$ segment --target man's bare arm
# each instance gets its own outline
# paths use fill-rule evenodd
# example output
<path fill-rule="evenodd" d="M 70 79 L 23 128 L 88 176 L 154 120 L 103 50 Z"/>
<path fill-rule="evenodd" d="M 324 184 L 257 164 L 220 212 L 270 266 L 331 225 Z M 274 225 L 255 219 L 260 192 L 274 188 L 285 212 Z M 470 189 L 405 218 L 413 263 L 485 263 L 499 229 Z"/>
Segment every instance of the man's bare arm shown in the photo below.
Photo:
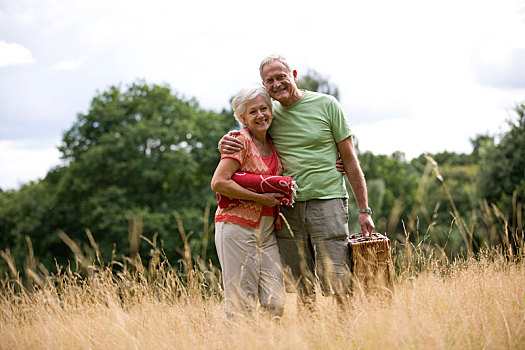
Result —
<path fill-rule="evenodd" d="M 365 178 L 354 150 L 352 135 L 350 137 L 338 143 L 337 144 L 343 164 L 345 172 L 347 176 L 358 205 L 360 209 L 368 209 L 368 198 Z M 360 213 L 359 218 L 359 223 L 361 227 L 361 231 L 364 236 L 370 236 L 375 226 L 370 214 L 366 213 Z"/>

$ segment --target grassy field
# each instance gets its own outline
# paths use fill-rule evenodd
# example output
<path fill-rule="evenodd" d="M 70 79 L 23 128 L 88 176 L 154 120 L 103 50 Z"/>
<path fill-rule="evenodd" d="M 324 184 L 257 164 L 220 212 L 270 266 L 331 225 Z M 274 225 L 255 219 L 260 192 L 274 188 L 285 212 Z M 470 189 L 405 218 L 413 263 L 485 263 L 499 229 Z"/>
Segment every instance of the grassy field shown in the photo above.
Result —
<path fill-rule="evenodd" d="M 229 323 L 225 320 L 220 283 L 220 274 L 216 269 L 186 262 L 182 270 L 173 269 L 158 251 L 146 267 L 130 259 L 123 264 L 94 264 L 84 256 L 77 257 L 82 275 L 69 268 L 47 275 L 26 269 L 32 287 L 23 286 L 13 265 L 9 277 L 2 280 L 0 287 L 0 349 L 390 349 L 525 349 L 525 273 L 523 253 L 516 254 L 512 249 L 486 249 L 477 255 L 452 261 L 436 257 L 431 250 L 423 251 L 407 244 L 405 248 L 397 247 L 396 261 L 397 269 L 392 294 L 387 298 L 357 293 L 350 303 L 344 307 L 337 305 L 332 298 L 320 297 L 315 312 L 298 309 L 295 294 L 289 293 L 284 318 L 278 323 L 261 313 Z M 3 258 L 9 261 L 9 256 L 3 252 Z"/>

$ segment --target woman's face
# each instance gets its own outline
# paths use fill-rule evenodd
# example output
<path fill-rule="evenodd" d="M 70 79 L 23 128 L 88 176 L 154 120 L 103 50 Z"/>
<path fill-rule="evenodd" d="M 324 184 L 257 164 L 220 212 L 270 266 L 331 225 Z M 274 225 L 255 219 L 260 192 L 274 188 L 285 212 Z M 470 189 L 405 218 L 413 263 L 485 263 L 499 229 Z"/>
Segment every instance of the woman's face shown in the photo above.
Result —
<path fill-rule="evenodd" d="M 272 120 L 272 116 L 271 111 L 265 100 L 262 96 L 258 96 L 247 103 L 247 107 L 245 112 L 242 116 L 243 120 L 249 130 L 253 133 L 265 133 L 271 125 Z"/>

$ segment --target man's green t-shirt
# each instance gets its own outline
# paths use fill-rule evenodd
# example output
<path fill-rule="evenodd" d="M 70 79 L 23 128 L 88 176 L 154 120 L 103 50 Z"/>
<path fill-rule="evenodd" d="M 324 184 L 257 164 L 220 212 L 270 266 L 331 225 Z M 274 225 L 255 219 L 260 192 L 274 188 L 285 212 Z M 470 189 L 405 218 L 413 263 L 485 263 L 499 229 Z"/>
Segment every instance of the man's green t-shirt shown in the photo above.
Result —
<path fill-rule="evenodd" d="M 269 131 L 276 151 L 283 164 L 285 176 L 293 177 L 298 186 L 297 201 L 303 201 L 314 199 L 348 198 L 343 176 L 338 172 L 335 165 L 339 156 L 338 149 L 336 144 L 352 135 L 351 129 L 339 103 L 334 97 L 316 92 L 306 91 L 303 97 L 297 102 L 291 106 L 283 106 L 278 102 L 274 102 L 273 109 L 273 121 Z"/>

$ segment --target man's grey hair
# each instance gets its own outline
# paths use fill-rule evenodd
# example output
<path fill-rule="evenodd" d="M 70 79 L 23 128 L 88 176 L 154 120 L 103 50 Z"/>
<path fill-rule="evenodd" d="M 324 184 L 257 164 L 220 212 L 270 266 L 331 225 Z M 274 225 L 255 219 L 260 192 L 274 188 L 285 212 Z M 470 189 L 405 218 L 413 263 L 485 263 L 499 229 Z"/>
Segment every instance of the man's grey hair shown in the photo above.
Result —
<path fill-rule="evenodd" d="M 272 109 L 272 102 L 271 98 L 268 93 L 264 87 L 260 86 L 261 87 L 256 87 L 244 88 L 234 97 L 231 103 L 235 118 L 239 124 L 243 128 L 247 126 L 241 116 L 246 112 L 248 103 L 253 100 L 259 96 L 263 97 L 266 104 L 270 110 L 271 113 Z"/>
<path fill-rule="evenodd" d="M 273 54 L 275 55 L 266 56 L 262 61 L 259 68 L 261 79 L 262 77 L 263 79 L 262 74 L 263 67 L 267 64 L 277 61 L 281 62 L 287 69 L 289 73 L 292 73 L 292 70 L 286 59 L 282 56 Z"/>

